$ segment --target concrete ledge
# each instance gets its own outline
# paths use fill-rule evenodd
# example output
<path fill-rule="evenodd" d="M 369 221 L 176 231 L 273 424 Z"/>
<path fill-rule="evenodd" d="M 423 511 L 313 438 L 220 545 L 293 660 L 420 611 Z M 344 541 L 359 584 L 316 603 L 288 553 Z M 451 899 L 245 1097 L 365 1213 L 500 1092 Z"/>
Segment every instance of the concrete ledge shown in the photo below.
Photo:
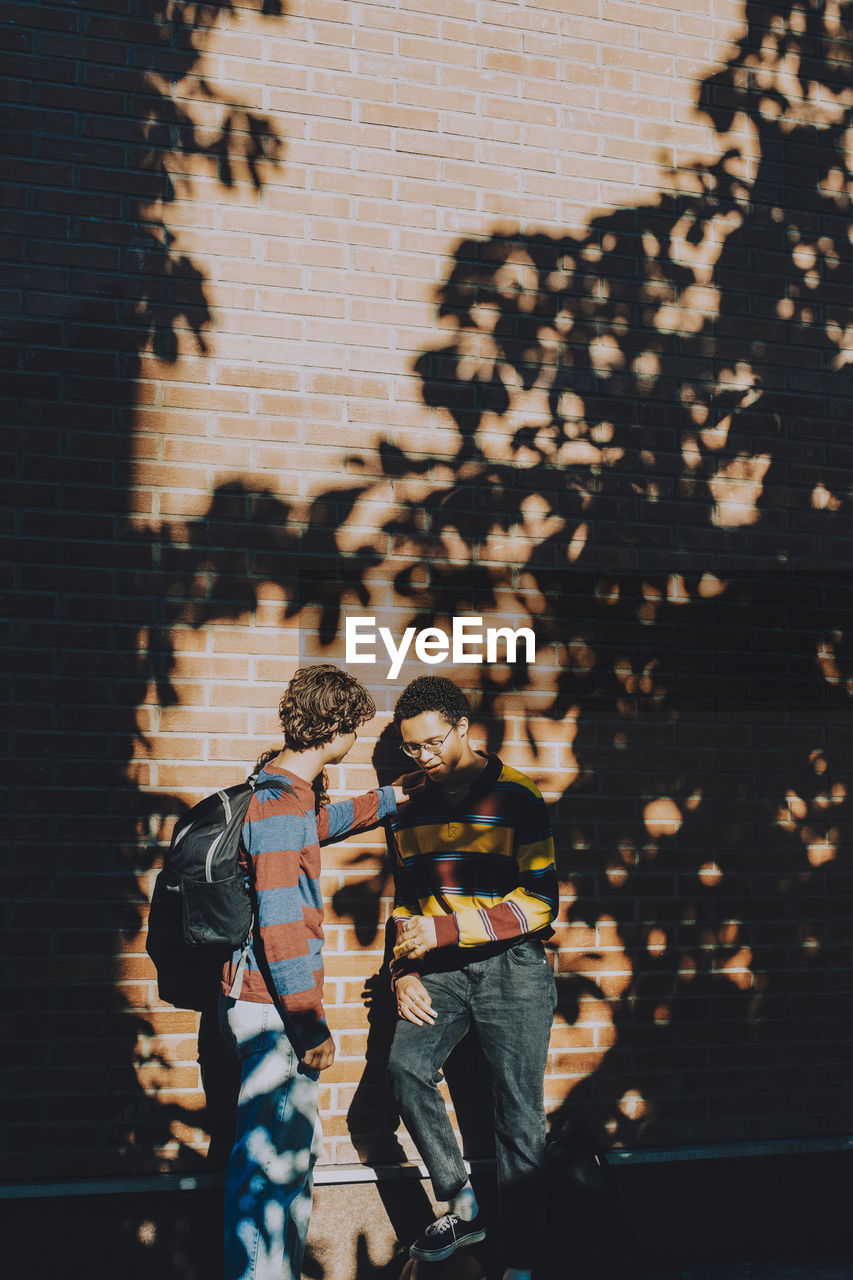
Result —
<path fill-rule="evenodd" d="M 620 1166 L 842 1151 L 853 1151 L 853 1136 L 839 1135 L 822 1137 L 708 1144 L 674 1148 L 612 1149 L 605 1153 L 608 1164 L 615 1168 Z M 78 1196 L 215 1190 L 224 1186 L 224 1173 L 156 1174 L 134 1177 L 11 1184 L 0 1184 L 0 1200 Z M 320 1166 L 315 1170 L 314 1187 L 397 1181 L 427 1180 L 425 1166 L 409 1163 L 381 1165 L 352 1165 Z M 469 1171 L 490 1168 L 493 1162 L 476 1160 L 465 1164 Z"/>

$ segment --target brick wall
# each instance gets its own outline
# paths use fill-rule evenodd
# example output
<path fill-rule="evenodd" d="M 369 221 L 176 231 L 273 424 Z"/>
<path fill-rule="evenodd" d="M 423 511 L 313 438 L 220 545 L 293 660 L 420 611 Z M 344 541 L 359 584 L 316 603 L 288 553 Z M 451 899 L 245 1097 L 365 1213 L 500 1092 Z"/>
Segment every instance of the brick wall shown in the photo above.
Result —
<path fill-rule="evenodd" d="M 7 7 L 10 202 L 5 218 L 3 389 L 12 562 L 4 571 L 9 662 L 7 960 L 2 990 L 17 1048 L 8 1070 L 4 1176 L 14 1180 L 198 1165 L 209 1140 L 226 1145 L 230 1082 L 207 1018 L 198 1042 L 199 1014 L 160 1002 L 144 943 L 148 896 L 175 813 L 209 790 L 235 780 L 275 738 L 278 693 L 301 660 L 342 659 L 344 617 L 371 615 L 396 633 L 465 615 L 536 630 L 536 663 L 441 666 L 475 695 L 478 740 L 536 778 L 553 807 L 563 899 L 553 945 L 560 995 L 547 1088 L 555 1124 L 582 1115 L 606 1141 L 629 1146 L 845 1132 L 849 1126 L 851 558 L 851 34 L 849 5 L 794 3 L 421 0 L 191 5 L 106 1 Z M 382 840 L 371 837 L 328 851 L 327 1006 L 340 1057 L 322 1081 L 328 1162 L 396 1151 L 380 1065 L 390 1023 L 381 980 L 374 980 L 369 1029 L 362 988 L 379 973 L 392 885 Z M 381 662 L 355 669 L 374 692 L 379 714 L 331 781 L 339 796 L 373 785 L 401 764 L 383 733 L 399 688 L 425 666 L 410 662 L 390 681 Z"/>

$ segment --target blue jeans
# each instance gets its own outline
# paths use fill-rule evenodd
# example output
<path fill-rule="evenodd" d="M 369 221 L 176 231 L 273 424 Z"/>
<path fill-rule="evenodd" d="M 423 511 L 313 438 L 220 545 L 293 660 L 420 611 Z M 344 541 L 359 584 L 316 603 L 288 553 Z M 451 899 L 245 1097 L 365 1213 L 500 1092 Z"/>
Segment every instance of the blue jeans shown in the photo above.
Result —
<path fill-rule="evenodd" d="M 545 1148 L 544 1077 L 556 995 L 554 980 L 541 941 L 529 937 L 501 952 L 460 964 L 458 950 L 453 953 L 454 968 L 443 968 L 442 952 L 431 953 L 421 979 L 430 994 L 436 1023 L 419 1026 L 403 1019 L 398 1022 L 388 1064 L 398 1108 L 428 1170 L 437 1200 L 451 1200 L 468 1178 L 464 1163 L 437 1086 L 444 1061 L 473 1025 L 491 1070 L 500 1215 L 506 1232 L 507 1261 L 509 1266 L 530 1266 L 543 1225 L 544 1197 L 542 1174 Z"/>
<path fill-rule="evenodd" d="M 234 1145 L 227 1168 L 225 1202 L 225 1280 L 299 1280 L 311 1211 L 313 1166 L 320 1149 L 321 1134 L 317 1112 L 317 1074 L 301 1067 L 276 1006 L 221 997 L 219 1025 L 241 1061 L 241 1076 Z"/>

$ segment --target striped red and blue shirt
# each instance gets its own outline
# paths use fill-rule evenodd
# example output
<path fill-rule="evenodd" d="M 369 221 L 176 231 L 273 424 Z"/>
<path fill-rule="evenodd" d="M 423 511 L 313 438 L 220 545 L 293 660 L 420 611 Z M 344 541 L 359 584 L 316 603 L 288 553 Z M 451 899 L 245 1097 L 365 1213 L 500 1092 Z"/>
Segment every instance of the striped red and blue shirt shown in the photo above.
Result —
<path fill-rule="evenodd" d="M 320 1044 L 330 1036 L 323 1009 L 323 907 L 320 884 L 322 845 L 374 827 L 396 811 L 395 791 L 389 786 L 315 809 L 315 795 L 309 782 L 269 763 L 259 772 L 258 781 L 279 783 L 255 792 L 250 802 L 242 836 L 255 904 L 253 931 L 245 961 L 238 998 L 251 1002 L 276 1003 L 305 1051 Z M 243 949 L 238 947 L 223 969 L 222 988 L 224 995 L 232 994 Z"/>

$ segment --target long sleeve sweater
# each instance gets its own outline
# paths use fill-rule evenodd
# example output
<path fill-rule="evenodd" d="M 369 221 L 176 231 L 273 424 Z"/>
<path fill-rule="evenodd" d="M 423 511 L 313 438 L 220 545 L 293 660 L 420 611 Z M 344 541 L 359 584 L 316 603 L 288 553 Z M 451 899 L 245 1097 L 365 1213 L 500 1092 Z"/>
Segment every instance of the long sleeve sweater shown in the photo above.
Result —
<path fill-rule="evenodd" d="M 504 764 L 494 754 L 459 805 L 451 805 L 431 779 L 403 805 L 389 822 L 395 853 L 395 904 L 393 915 L 399 936 L 404 919 L 417 914 L 434 917 L 438 947 L 470 948 L 520 938 L 532 933 L 550 935 L 550 925 L 557 913 L 558 893 L 553 840 L 546 805 L 536 785 L 522 773 Z M 417 971 L 417 965 L 397 961 L 394 974 Z"/>
<path fill-rule="evenodd" d="M 250 801 L 242 838 L 255 906 L 254 923 L 239 990 L 240 1000 L 277 1004 L 304 1051 L 320 1044 L 330 1035 L 323 1009 L 323 906 L 320 885 L 321 843 L 330 843 L 376 826 L 397 810 L 393 788 L 387 786 L 344 801 L 328 804 L 315 811 L 315 795 L 309 782 L 268 763 L 261 771 L 257 781 L 280 783 L 258 790 Z M 238 947 L 223 968 L 222 992 L 231 995 L 243 952 Z"/>

